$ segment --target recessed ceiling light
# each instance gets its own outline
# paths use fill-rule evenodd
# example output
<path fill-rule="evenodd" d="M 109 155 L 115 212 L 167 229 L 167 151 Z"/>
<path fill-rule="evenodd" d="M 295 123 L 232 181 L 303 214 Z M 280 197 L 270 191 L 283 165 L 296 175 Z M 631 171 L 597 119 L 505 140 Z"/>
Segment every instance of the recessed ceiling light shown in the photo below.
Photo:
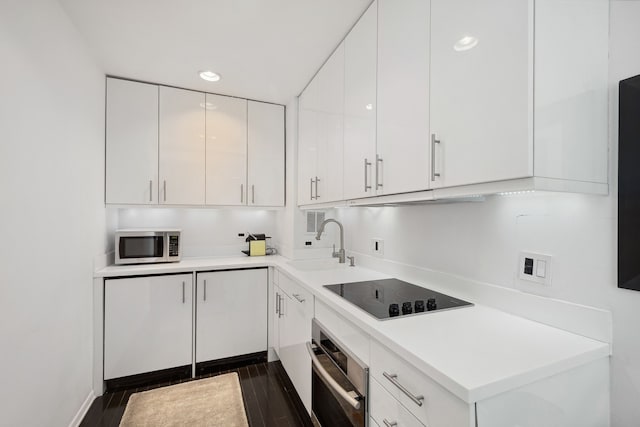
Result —
<path fill-rule="evenodd" d="M 205 71 L 201 71 L 199 74 L 202 79 L 208 81 L 212 82 L 216 82 L 220 80 L 221 76 L 218 74 L 212 71 L 207 70 Z"/>
<path fill-rule="evenodd" d="M 370 103 L 366 105 L 365 108 L 367 110 L 373 110 L 373 105 Z"/>
<path fill-rule="evenodd" d="M 454 44 L 454 50 L 459 52 L 469 50 L 475 47 L 479 42 L 478 38 L 471 36 L 467 36 L 463 37 Z"/>
<path fill-rule="evenodd" d="M 203 108 L 205 108 L 207 110 L 217 110 L 218 106 L 210 102 L 202 102 L 204 103 L 200 103 L 200 107 Z"/>

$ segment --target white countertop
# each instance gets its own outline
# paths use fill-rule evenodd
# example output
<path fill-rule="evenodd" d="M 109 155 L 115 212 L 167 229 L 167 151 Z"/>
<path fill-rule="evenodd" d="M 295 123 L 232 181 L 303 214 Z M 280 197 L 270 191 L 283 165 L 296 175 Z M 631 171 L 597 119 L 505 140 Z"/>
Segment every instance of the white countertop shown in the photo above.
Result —
<path fill-rule="evenodd" d="M 279 256 L 260 257 L 235 257 L 186 259 L 178 263 L 128 266 L 110 266 L 96 272 L 96 277 L 110 277 L 272 266 L 287 274 L 309 290 L 319 299 L 374 338 L 395 352 L 463 400 L 472 403 L 610 355 L 609 344 L 581 336 L 481 305 L 383 321 L 378 320 L 335 294 L 323 288 L 323 285 L 386 278 L 390 276 L 360 267 L 345 267 L 316 271 L 299 270 L 286 258 Z"/>

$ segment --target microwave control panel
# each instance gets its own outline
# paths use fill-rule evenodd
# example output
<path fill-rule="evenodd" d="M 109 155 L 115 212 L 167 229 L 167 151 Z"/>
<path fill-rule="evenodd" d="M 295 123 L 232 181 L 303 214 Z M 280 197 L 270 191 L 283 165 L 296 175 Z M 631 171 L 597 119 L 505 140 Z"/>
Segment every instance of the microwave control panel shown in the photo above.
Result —
<path fill-rule="evenodd" d="M 171 235 L 170 237 L 169 235 L 169 256 L 171 257 L 175 257 L 179 256 L 179 236 L 175 235 Z"/>

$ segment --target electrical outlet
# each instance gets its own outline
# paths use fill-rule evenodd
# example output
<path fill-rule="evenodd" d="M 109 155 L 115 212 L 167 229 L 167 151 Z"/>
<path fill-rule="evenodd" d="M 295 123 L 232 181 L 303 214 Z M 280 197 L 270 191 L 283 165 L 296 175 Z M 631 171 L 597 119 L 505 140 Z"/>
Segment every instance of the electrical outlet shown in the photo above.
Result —
<path fill-rule="evenodd" d="M 541 285 L 550 286 L 551 284 L 551 273 L 552 257 L 553 256 L 523 251 L 520 253 L 518 266 L 519 278 L 526 281 L 537 283 Z"/>
<path fill-rule="evenodd" d="M 378 256 L 382 256 L 384 253 L 384 241 L 381 239 L 372 239 L 371 242 L 371 250 L 374 255 Z"/>

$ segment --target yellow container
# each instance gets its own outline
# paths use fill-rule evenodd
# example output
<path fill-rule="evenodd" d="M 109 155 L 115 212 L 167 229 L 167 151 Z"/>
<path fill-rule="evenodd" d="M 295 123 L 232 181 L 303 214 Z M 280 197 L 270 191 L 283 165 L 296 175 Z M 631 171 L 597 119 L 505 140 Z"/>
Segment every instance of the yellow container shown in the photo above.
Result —
<path fill-rule="evenodd" d="M 262 256 L 266 255 L 266 240 L 252 240 L 250 241 L 249 242 L 249 248 L 250 256 Z"/>

